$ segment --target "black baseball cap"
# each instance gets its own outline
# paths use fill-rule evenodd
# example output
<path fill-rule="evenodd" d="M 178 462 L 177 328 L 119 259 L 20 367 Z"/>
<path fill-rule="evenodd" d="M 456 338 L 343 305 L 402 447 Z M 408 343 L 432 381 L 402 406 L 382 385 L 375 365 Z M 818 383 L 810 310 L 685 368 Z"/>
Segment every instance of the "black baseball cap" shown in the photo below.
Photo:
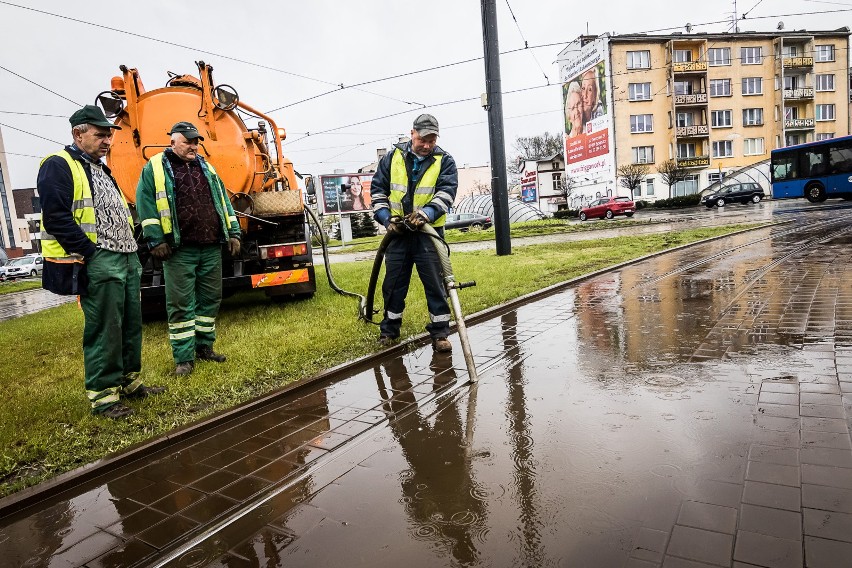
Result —
<path fill-rule="evenodd" d="M 199 133 L 198 129 L 190 122 L 178 122 L 173 126 L 169 132 L 169 134 L 179 133 L 188 139 L 194 139 L 205 140 Z"/>
<path fill-rule="evenodd" d="M 439 128 L 437 119 L 432 114 L 422 114 L 416 118 L 413 124 L 413 128 L 422 138 L 431 134 L 439 135 Z"/>
<path fill-rule="evenodd" d="M 114 124 L 107 119 L 104 113 L 98 106 L 92 105 L 86 105 L 71 115 L 69 121 L 72 127 L 88 124 L 100 127 L 118 129 L 122 128 Z"/>

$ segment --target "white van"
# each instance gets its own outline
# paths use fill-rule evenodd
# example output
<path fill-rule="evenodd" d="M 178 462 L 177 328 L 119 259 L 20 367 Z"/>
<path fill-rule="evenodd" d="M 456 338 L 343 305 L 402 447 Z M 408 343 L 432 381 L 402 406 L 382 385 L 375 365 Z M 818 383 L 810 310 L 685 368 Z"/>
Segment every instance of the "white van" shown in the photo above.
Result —
<path fill-rule="evenodd" d="M 16 278 L 35 277 L 42 273 L 44 261 L 42 255 L 29 255 L 24 257 L 10 260 L 0 273 L 0 280 L 11 280 Z"/>

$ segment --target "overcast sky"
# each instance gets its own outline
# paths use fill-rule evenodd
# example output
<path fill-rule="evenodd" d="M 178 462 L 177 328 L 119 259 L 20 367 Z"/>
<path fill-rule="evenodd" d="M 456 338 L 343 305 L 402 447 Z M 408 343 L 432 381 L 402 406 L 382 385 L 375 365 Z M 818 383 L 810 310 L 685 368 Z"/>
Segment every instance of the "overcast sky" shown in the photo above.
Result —
<path fill-rule="evenodd" d="M 442 145 L 460 164 L 483 165 L 489 162 L 487 117 L 478 100 L 484 89 L 484 64 L 479 60 L 355 88 L 348 88 L 295 105 L 300 100 L 346 85 L 482 57 L 481 6 L 478 0 L 436 0 L 420 3 L 382 0 L 238 1 L 208 0 L 204 2 L 149 0 L 143 3 L 45 0 L 18 0 L 18 5 L 0 0 L 0 67 L 0 101 L 0 120 L 13 188 L 33 187 L 40 157 L 59 148 L 57 144 L 11 129 L 15 127 L 63 144 L 70 142 L 68 116 L 83 104 L 92 103 L 123 65 L 138 68 L 148 91 L 166 84 L 167 71 L 196 74 L 196 59 L 213 65 L 215 82 L 234 85 L 243 101 L 263 112 L 289 105 L 270 114 L 289 134 L 284 150 L 301 173 L 324 174 L 339 168 L 351 171 L 374 160 L 376 148 L 388 146 L 410 130 L 412 119 L 425 110 L 440 119 Z M 561 131 L 561 101 L 555 57 L 565 44 L 587 30 L 592 34 L 682 31 L 691 22 L 694 32 L 720 32 L 728 29 L 734 2 L 676 2 L 669 0 L 574 2 L 551 0 L 497 0 L 501 52 L 525 47 L 509 5 L 529 46 L 559 44 L 501 56 L 503 92 L 547 85 L 546 74 L 552 86 L 503 95 L 507 146 L 517 137 Z M 782 19 L 786 29 L 831 30 L 850 24 L 852 0 L 739 0 L 736 10 L 749 16 L 739 23 L 741 31 L 772 31 Z M 53 94 L 8 72 L 14 72 L 61 95 Z M 782 14 L 847 10 L 794 17 Z M 432 105 L 471 98 L 476 100 L 438 106 Z M 13 113 L 60 115 L 44 117 Z"/>

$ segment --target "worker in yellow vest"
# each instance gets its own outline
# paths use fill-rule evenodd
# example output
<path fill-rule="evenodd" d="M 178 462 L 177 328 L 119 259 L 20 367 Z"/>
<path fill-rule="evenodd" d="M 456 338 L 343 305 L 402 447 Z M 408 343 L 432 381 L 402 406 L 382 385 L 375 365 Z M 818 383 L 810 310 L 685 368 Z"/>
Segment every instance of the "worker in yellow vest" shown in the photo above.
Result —
<path fill-rule="evenodd" d="M 385 253 L 386 273 L 382 288 L 384 304 L 384 317 L 380 324 L 380 345 L 388 345 L 399 337 L 412 270 L 415 265 L 425 291 L 430 320 L 426 328 L 431 337 L 434 351 L 449 352 L 452 348 L 448 339 L 450 316 L 439 258 L 435 252 L 433 239 L 417 229 L 425 223 L 430 223 L 442 237 L 446 214 L 454 203 L 458 186 L 458 176 L 455 160 L 437 145 L 439 130 L 437 118 L 429 114 L 422 114 L 414 121 L 410 141 L 398 144 L 380 160 L 371 183 L 371 197 L 375 220 L 396 236 L 389 244 Z"/>
<path fill-rule="evenodd" d="M 137 188 L 137 209 L 146 242 L 152 256 L 162 262 L 169 324 L 169 338 L 175 363 L 175 375 L 182 376 L 190 374 L 194 369 L 196 360 L 224 363 L 226 356 L 213 350 L 216 334 L 215 322 L 222 299 L 222 245 L 227 246 L 231 258 L 239 258 L 241 230 L 223 182 L 211 164 L 198 154 L 199 142 L 205 140 L 192 122 L 177 122 L 170 131 L 170 148 L 152 157 L 143 169 Z"/>
<path fill-rule="evenodd" d="M 95 415 L 116 419 L 133 414 L 133 409 L 122 403 L 121 399 L 143 398 L 165 391 L 164 387 L 146 387 L 140 380 L 142 327 L 140 295 L 141 266 L 138 259 L 132 221 L 126 201 L 109 169 L 101 160 L 110 148 L 114 129 L 121 128 L 107 120 L 101 109 L 93 105 L 87 105 L 70 116 L 74 144 L 43 159 L 38 175 L 37 184 L 42 212 L 41 241 L 44 258 L 43 288 L 58 294 L 79 295 L 84 316 L 83 349 L 86 391 Z"/>

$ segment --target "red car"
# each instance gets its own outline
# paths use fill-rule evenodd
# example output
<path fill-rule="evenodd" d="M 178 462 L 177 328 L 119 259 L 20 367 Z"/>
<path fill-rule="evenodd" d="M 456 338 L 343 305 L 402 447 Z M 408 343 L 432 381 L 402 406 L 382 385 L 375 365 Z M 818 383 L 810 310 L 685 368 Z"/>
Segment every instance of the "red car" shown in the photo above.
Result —
<path fill-rule="evenodd" d="M 625 215 L 628 217 L 632 217 L 636 209 L 633 201 L 627 197 L 604 197 L 591 202 L 588 206 L 581 209 L 579 214 L 579 218 L 582 222 L 589 218 L 597 217 L 611 219 L 616 215 Z"/>

